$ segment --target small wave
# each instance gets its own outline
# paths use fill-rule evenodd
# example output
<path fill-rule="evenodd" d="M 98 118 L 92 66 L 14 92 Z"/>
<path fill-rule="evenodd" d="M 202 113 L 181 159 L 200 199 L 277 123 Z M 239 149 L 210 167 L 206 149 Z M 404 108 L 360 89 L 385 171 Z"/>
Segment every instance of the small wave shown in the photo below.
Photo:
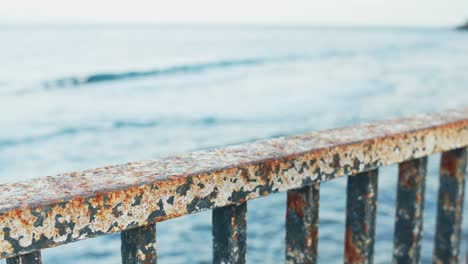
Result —
<path fill-rule="evenodd" d="M 301 60 L 317 60 L 352 57 L 357 54 L 351 51 L 333 50 L 327 50 L 314 55 L 308 54 L 292 54 L 274 57 L 265 57 L 223 60 L 201 63 L 177 65 L 164 68 L 136 71 L 132 71 L 116 73 L 98 73 L 85 76 L 71 76 L 48 81 L 44 81 L 42 86 L 47 89 L 76 88 L 83 85 L 140 78 L 172 75 L 181 74 L 188 74 L 197 73 L 210 70 L 216 70 L 228 68 L 251 66 L 257 66 L 266 64 L 279 63 Z"/>
<path fill-rule="evenodd" d="M 168 75 L 187 73 L 195 73 L 212 69 L 231 68 L 231 67 L 259 65 L 264 63 L 269 59 L 263 58 L 254 58 L 252 59 L 226 60 L 212 62 L 174 66 L 166 68 L 141 71 L 135 71 L 116 73 L 98 73 L 83 77 L 67 77 L 45 82 L 42 84 L 46 88 L 66 88 L 89 84 L 121 80 Z"/>
<path fill-rule="evenodd" d="M 116 121 L 112 124 L 112 128 L 118 129 L 129 128 L 149 128 L 157 126 L 161 123 L 157 121 Z"/>
<path fill-rule="evenodd" d="M 53 132 L 40 135 L 31 136 L 27 136 L 22 138 L 12 139 L 6 139 L 0 140 L 0 146 L 3 147 L 7 147 L 17 145 L 34 143 L 40 141 L 45 141 L 58 137 L 68 135 L 73 135 L 78 134 L 85 131 L 94 130 L 96 130 L 92 128 L 65 128 Z"/>
<path fill-rule="evenodd" d="M 166 126 L 201 126 L 205 127 L 246 122 L 258 122 L 253 120 L 229 119 L 218 118 L 211 116 L 195 119 L 181 119 L 175 118 L 169 119 L 169 118 L 158 120 L 139 121 L 129 120 L 117 120 L 108 125 L 75 127 L 69 127 L 56 130 L 51 132 L 38 135 L 22 137 L 23 138 L 5 139 L 0 139 L 0 147 L 10 147 L 19 145 L 30 144 L 51 140 L 66 136 L 72 136 L 87 133 L 110 132 L 115 130 L 124 129 L 141 129 L 157 127 L 161 125 Z"/>

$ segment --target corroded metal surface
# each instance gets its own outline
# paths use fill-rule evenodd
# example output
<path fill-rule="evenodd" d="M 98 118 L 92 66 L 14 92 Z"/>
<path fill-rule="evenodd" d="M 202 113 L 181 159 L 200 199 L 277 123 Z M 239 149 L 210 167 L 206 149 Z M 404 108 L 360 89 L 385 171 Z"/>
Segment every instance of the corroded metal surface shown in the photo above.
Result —
<path fill-rule="evenodd" d="M 286 263 L 306 263 L 311 264 L 317 262 L 318 231 L 319 221 L 319 183 L 297 189 L 289 190 L 287 194 L 286 231 Z"/>
<path fill-rule="evenodd" d="M 156 237 L 156 227 L 155 223 L 150 225 L 123 231 L 121 234 L 121 248 L 122 264 L 157 264 Z"/>
<path fill-rule="evenodd" d="M 463 206 L 465 178 L 465 173 L 467 162 L 467 148 L 462 148 L 443 153 L 441 158 L 440 179 L 440 183 L 438 197 L 437 217 L 435 239 L 435 245 L 433 255 L 433 263 L 458 263 L 459 260 Z"/>
<path fill-rule="evenodd" d="M 262 141 L 149 161 L 134 162 L 125 164 L 40 178 L 25 182 L 0 185 L 0 257 L 8 257 L 83 239 L 145 225 L 211 208 L 224 206 L 267 195 L 271 193 L 300 187 L 346 175 L 370 170 L 374 168 L 468 145 L 468 109 L 435 114 L 421 115 L 416 117 L 295 136 Z"/>
<path fill-rule="evenodd" d="M 213 263 L 218 264 L 242 264 L 246 263 L 247 237 L 247 203 L 245 202 L 240 204 L 227 206 L 214 209 L 212 214 L 213 220 Z"/>
<path fill-rule="evenodd" d="M 344 263 L 367 263 L 373 263 L 373 251 L 375 235 L 375 224 L 377 205 L 378 181 L 378 170 L 371 170 L 371 171 L 360 173 L 354 176 L 348 177 L 347 191 L 346 216 L 346 226 Z"/>
<path fill-rule="evenodd" d="M 427 157 L 406 161 L 399 164 L 399 176 L 397 196 L 395 230 L 393 256 L 393 263 L 420 263 L 420 259 L 421 241 L 423 229 L 423 216 L 424 202 L 425 182 L 427 166 Z"/>
<path fill-rule="evenodd" d="M 24 255 L 20 255 L 15 257 L 9 258 L 6 260 L 6 264 L 41 264 L 42 262 L 41 254 L 40 251 L 35 251 Z"/>

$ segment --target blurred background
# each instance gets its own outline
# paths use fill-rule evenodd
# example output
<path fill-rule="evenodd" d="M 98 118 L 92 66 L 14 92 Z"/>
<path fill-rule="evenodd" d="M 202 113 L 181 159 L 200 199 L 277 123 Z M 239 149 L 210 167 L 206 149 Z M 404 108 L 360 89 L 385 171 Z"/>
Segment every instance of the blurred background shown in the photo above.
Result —
<path fill-rule="evenodd" d="M 125 162 L 143 160 L 237 143 L 327 129 L 428 112 L 468 106 L 468 32 L 454 29 L 468 18 L 468 4 L 465 0 L 387 1 L 380 0 L 322 1 L 295 0 L 291 1 L 242 0 L 229 2 L 212 0 L 190 1 L 115 1 L 2 0 L 0 11 L 0 183 L 25 180 L 37 177 Z M 211 212 L 203 212 L 158 224 L 159 263 L 211 263 Z M 284 258 L 285 193 L 248 202 L 248 263 L 281 263 Z M 346 178 L 322 184 L 319 241 L 319 263 L 341 263 L 343 254 Z M 120 235 L 109 235 L 43 251 L 44 263 L 120 263 Z M 395 206 L 397 167 L 381 168 L 375 263 L 388 263 L 391 258 Z M 423 252 L 423 263 L 430 263 L 434 229 L 436 193 L 438 186 L 438 155 L 431 157 L 427 181 Z M 468 237 L 468 222 L 464 221 L 464 237 Z M 466 240 L 462 244 L 463 253 L 467 247 Z"/>

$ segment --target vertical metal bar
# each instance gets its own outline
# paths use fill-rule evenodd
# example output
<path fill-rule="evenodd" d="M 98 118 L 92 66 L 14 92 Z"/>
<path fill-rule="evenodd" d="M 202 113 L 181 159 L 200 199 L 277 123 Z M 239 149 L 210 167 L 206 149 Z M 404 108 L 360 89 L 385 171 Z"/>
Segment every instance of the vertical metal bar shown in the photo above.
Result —
<path fill-rule="evenodd" d="M 156 224 L 152 224 L 147 226 L 137 228 L 124 231 L 121 234 L 121 248 L 122 264 L 157 264 L 156 241 Z"/>
<path fill-rule="evenodd" d="M 465 259 L 465 264 L 467 264 L 468 262 L 468 240 L 466 234 L 465 237 L 465 242 L 467 246 L 467 249 L 465 251 L 465 257 L 464 255 Z"/>
<path fill-rule="evenodd" d="M 246 262 L 246 243 L 247 235 L 246 231 L 247 203 L 246 202 L 236 205 L 232 205 L 213 209 L 212 219 L 213 221 L 213 263 L 234 263 L 238 264 Z"/>
<path fill-rule="evenodd" d="M 399 164 L 399 177 L 397 195 L 395 230 L 393 254 L 393 263 L 420 263 L 421 237 L 422 239 L 425 182 L 427 167 L 427 157 L 406 161 Z"/>
<path fill-rule="evenodd" d="M 286 263 L 308 263 L 312 264 L 317 262 L 318 229 L 319 223 L 319 184 L 315 184 L 297 189 L 289 190 L 287 194 L 286 231 Z"/>
<path fill-rule="evenodd" d="M 464 192 L 465 178 L 464 180 L 467 160 L 467 152 L 466 148 L 462 148 L 443 153 L 441 158 L 440 179 L 440 183 L 438 197 L 437 220 L 436 224 L 435 241 L 435 245 L 433 253 L 433 263 L 458 263 L 460 243 L 461 226 L 462 220 Z"/>
<path fill-rule="evenodd" d="M 371 171 L 360 173 L 356 175 L 348 177 L 347 194 L 347 205 L 346 226 L 344 263 L 373 263 L 373 250 L 375 234 L 375 224 L 377 204 L 378 180 L 378 170 L 371 170 Z"/>
<path fill-rule="evenodd" d="M 6 263 L 9 264 L 42 264 L 41 253 L 40 251 L 35 251 L 28 254 L 22 255 L 6 259 Z"/>

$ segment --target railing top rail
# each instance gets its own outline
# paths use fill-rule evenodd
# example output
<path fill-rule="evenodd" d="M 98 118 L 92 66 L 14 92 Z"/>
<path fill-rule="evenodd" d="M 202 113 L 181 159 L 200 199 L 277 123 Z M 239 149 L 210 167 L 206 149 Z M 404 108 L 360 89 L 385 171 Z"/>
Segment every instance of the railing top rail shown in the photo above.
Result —
<path fill-rule="evenodd" d="M 149 161 L 135 162 L 89 170 L 39 178 L 25 182 L 0 184 L 0 257 L 8 257 L 91 237 L 145 225 L 202 210 L 240 202 L 269 194 L 368 170 L 406 160 L 466 146 L 468 145 L 468 108 L 437 113 L 421 115 L 409 118 L 312 133 L 250 143 Z"/>

